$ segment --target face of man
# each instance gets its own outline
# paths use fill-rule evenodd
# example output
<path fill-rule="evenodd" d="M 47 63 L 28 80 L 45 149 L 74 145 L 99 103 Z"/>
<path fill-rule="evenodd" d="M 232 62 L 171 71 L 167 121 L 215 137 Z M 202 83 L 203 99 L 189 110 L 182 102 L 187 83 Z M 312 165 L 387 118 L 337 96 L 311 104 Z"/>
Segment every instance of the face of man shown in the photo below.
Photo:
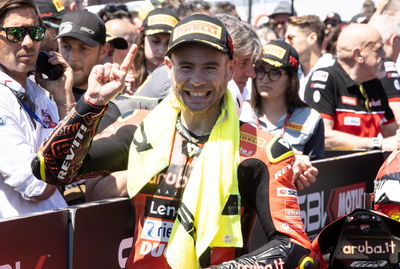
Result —
<path fill-rule="evenodd" d="M 27 73 L 34 68 L 40 48 L 41 42 L 34 42 L 27 33 L 22 40 L 16 43 L 7 40 L 5 31 L 0 31 L 0 63 L 6 70 L 8 74 L 21 83 L 25 81 Z M 38 17 L 32 8 L 20 8 L 9 11 L 5 17 L 1 27 L 5 28 L 10 27 L 19 27 L 21 26 L 26 27 L 39 26 Z"/>
<path fill-rule="evenodd" d="M 233 79 L 237 85 L 240 91 L 243 92 L 243 90 L 249 78 L 255 78 L 255 73 L 254 69 L 253 56 L 251 53 L 250 55 L 246 55 L 244 56 L 240 55 L 236 55 L 235 58 L 237 59 L 237 63 L 233 77 Z"/>
<path fill-rule="evenodd" d="M 299 27 L 292 25 L 289 24 L 286 31 L 285 36 L 285 41 L 295 48 L 299 55 L 299 58 L 300 64 L 308 61 L 310 57 L 311 53 L 310 44 L 311 46 L 311 41 L 309 35 L 304 30 Z"/>
<path fill-rule="evenodd" d="M 58 33 L 58 28 L 55 28 L 46 24 L 46 22 L 45 21 L 46 27 L 46 33 L 44 38 L 42 42 L 41 50 L 50 51 L 58 51 L 58 44 L 56 38 L 56 37 Z M 46 19 L 48 22 L 55 26 L 60 24 L 60 20 L 58 19 Z"/>
<path fill-rule="evenodd" d="M 375 35 L 371 32 L 371 38 L 365 47 L 361 49 L 360 53 L 363 58 L 363 74 L 365 77 L 365 81 L 375 78 L 382 78 L 385 74 L 383 63 L 383 58 L 384 60 L 385 54 L 383 48 L 383 44 L 381 38 L 379 34 Z"/>
<path fill-rule="evenodd" d="M 165 63 L 169 67 L 173 85 L 173 90 L 176 96 L 184 105 L 190 111 L 196 113 L 202 113 L 219 106 L 221 99 L 225 93 L 228 81 L 232 78 L 235 65 L 235 61 L 229 60 L 227 55 L 217 50 L 207 46 L 194 44 L 189 46 L 181 46 L 173 51 L 171 61 L 167 57 Z"/>
<path fill-rule="evenodd" d="M 58 39 L 60 52 L 64 58 L 73 70 L 74 80 L 74 87 L 81 89 L 87 89 L 87 84 L 89 75 L 93 67 L 98 64 L 101 57 L 101 55 L 105 53 L 105 49 L 101 46 L 97 46 L 93 47 L 87 45 L 83 42 L 77 39 L 70 37 L 63 37 Z"/>

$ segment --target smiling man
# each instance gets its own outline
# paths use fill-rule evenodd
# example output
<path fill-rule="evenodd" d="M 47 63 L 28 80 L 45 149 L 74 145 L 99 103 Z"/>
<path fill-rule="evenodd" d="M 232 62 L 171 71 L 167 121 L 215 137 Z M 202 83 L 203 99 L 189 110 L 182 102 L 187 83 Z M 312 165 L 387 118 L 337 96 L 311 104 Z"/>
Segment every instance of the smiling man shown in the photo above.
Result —
<path fill-rule="evenodd" d="M 85 158 L 97 124 L 111 98 L 122 89 L 127 70 L 132 61 L 133 47 L 121 66 L 108 64 L 95 67 L 90 76 L 88 90 L 78 103 L 75 111 L 70 114 L 58 128 L 74 125 L 77 131 L 59 137 L 56 130 L 39 152 L 33 163 L 35 174 L 48 182 L 66 184 L 76 179 L 77 173 L 98 170 L 128 170 L 127 189 L 135 207 L 135 229 L 132 249 L 125 268 L 235 268 L 254 266 L 285 268 L 312 268 L 314 263 L 308 238 L 303 229 L 296 188 L 292 179 L 294 154 L 289 145 L 280 138 L 271 136 L 252 126 L 239 121 L 234 101 L 227 89 L 228 81 L 232 78 L 236 62 L 231 39 L 222 22 L 206 15 L 196 14 L 182 20 L 174 27 L 165 62 L 172 81 L 172 92 L 141 121 L 133 114 L 131 124 L 126 121 L 114 134 L 93 142 L 88 156 Z M 250 254 L 248 248 L 251 223 L 257 213 L 269 241 Z M 51 149 L 54 143 L 60 143 L 65 150 L 55 164 Z M 45 169 L 45 176 L 38 171 L 39 166 Z M 80 148 L 73 146 L 77 142 L 82 143 Z M 75 157 L 67 156 L 72 151 Z M 290 217 L 284 214 L 290 210 Z"/>

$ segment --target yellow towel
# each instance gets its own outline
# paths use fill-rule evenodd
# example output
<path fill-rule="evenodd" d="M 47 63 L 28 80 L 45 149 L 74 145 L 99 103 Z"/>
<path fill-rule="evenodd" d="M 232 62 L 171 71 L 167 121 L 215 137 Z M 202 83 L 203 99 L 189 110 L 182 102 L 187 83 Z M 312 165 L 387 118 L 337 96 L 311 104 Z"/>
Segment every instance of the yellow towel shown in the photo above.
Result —
<path fill-rule="evenodd" d="M 228 90 L 225 95 L 220 115 L 193 169 L 183 195 L 181 205 L 170 238 L 166 255 L 168 263 L 174 269 L 199 267 L 199 258 L 208 247 L 243 247 L 240 219 L 240 200 L 237 206 L 237 215 L 222 215 L 222 211 L 230 195 L 239 195 L 237 175 L 237 169 L 240 161 L 239 150 L 239 122 L 234 102 Z M 130 151 L 128 185 L 128 192 L 131 198 L 137 194 L 150 179 L 169 165 L 169 161 L 177 117 L 180 111 L 181 105 L 172 93 L 146 117 L 142 125 L 135 133 L 135 139 L 141 143 L 132 143 Z"/>

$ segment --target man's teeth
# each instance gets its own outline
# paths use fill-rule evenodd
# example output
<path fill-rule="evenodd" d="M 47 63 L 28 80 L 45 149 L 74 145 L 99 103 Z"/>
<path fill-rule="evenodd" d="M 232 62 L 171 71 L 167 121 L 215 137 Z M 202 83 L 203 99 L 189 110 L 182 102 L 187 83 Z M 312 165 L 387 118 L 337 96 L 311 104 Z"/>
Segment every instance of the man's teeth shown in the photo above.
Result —
<path fill-rule="evenodd" d="M 189 92 L 189 95 L 192 96 L 197 97 L 201 97 L 206 96 L 207 92 L 203 91 L 201 92 Z"/>

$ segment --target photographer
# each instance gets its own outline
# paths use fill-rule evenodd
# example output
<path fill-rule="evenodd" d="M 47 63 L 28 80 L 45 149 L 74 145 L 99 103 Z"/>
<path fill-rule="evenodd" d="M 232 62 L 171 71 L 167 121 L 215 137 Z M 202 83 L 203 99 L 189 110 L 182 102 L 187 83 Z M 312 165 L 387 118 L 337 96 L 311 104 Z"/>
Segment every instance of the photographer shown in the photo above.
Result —
<path fill-rule="evenodd" d="M 64 207 L 66 203 L 56 187 L 38 180 L 31 174 L 30 161 L 41 144 L 57 124 L 59 120 L 59 115 L 56 105 L 45 95 L 45 91 L 28 78 L 28 73 L 34 69 L 43 38 L 45 34 L 45 28 L 36 6 L 33 0 L 1 0 L 0 5 L 0 126 L 1 134 L 0 147 L 2 151 L 0 158 L 0 209 L 0 219 L 46 210 Z M 62 64 L 66 71 L 60 80 L 50 82 L 37 77 L 39 81 L 43 82 L 42 86 L 49 90 L 58 104 L 58 108 L 64 110 L 60 114 L 65 114 L 73 105 L 72 89 L 67 86 L 72 74 L 68 68 L 66 62 L 56 55 L 52 55 L 49 61 L 53 64 Z"/>

